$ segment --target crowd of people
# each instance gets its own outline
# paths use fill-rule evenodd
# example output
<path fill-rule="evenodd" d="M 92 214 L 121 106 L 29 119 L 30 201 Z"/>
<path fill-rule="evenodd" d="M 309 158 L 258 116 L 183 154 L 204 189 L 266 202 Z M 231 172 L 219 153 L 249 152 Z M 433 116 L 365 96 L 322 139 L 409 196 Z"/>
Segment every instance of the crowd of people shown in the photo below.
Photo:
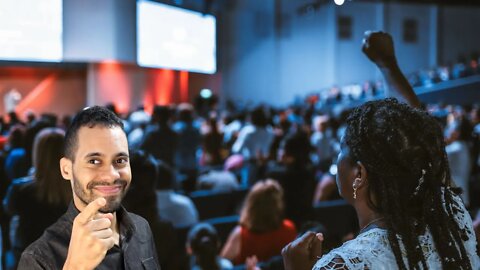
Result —
<path fill-rule="evenodd" d="M 134 251 L 127 249 L 127 242 L 136 247 L 154 242 L 157 249 L 139 248 L 144 260 L 141 264 L 164 269 L 230 269 L 235 265 L 245 264 L 248 269 L 258 269 L 257 262 L 266 262 L 267 269 L 377 269 L 379 264 L 394 269 L 428 269 L 435 267 L 446 269 L 477 269 L 480 265 L 477 253 L 475 232 L 480 232 L 480 216 L 475 219 L 480 203 L 476 195 L 480 190 L 480 105 L 462 106 L 435 104 L 421 105 L 407 80 L 397 67 L 390 36 L 383 33 L 368 33 L 363 47 L 364 53 L 385 74 L 385 90 L 410 105 L 391 99 L 369 102 L 355 109 L 334 112 L 316 107 L 317 100 L 308 99 L 303 103 L 284 109 L 260 106 L 247 110 L 218 111 L 214 106 L 205 116 L 189 104 L 155 106 L 151 115 L 141 107 L 125 115 L 118 113 L 113 105 L 85 109 L 74 118 L 66 116 L 60 122 L 55 115 L 45 114 L 38 117 L 30 111 L 24 122 L 13 111 L 1 125 L 3 149 L 0 156 L 0 193 L 3 205 L 0 217 L 3 247 L 2 262 L 6 270 L 35 265 L 39 267 L 77 263 L 85 256 L 99 269 L 119 266 L 118 259 L 134 259 Z M 250 189 L 239 213 L 239 221 L 224 244 L 211 224 L 203 223 L 189 194 L 197 190 L 207 190 L 228 192 L 243 188 Z M 357 210 L 360 229 L 343 239 L 349 241 L 325 255 L 321 247 L 329 236 L 319 233 L 307 233 L 297 239 L 312 224 L 314 207 L 318 202 L 343 198 Z M 97 228 L 93 234 L 103 239 L 100 251 L 94 256 L 82 250 L 81 233 L 93 226 Z M 104 202 L 92 194 L 94 189 L 103 194 L 126 194 Z M 176 230 L 190 228 L 186 243 L 180 243 L 176 237 Z M 131 238 L 130 224 L 140 225 L 143 239 Z M 60 236 L 47 227 L 55 223 L 57 229 L 69 223 L 70 228 Z M 44 246 L 53 239 L 63 246 L 51 249 Z M 39 258 L 39 254 L 54 257 L 51 262 Z M 91 184 L 82 182 L 82 177 L 91 179 Z M 283 262 L 278 259 L 283 247 Z"/>
<path fill-rule="evenodd" d="M 339 86 L 337 85 L 311 94 L 307 96 L 308 102 L 315 103 L 317 107 L 334 106 L 340 104 L 344 104 L 348 105 L 352 103 L 363 102 L 374 99 L 383 97 L 385 94 L 385 86 L 383 80 L 377 80 L 375 81 L 364 81 L 366 82 Z M 469 59 L 461 56 L 457 62 L 453 64 L 443 65 L 417 71 L 406 75 L 408 81 L 412 87 L 431 87 L 436 84 L 443 82 L 464 78 L 480 74 L 480 58 L 477 53 L 473 53 Z"/>

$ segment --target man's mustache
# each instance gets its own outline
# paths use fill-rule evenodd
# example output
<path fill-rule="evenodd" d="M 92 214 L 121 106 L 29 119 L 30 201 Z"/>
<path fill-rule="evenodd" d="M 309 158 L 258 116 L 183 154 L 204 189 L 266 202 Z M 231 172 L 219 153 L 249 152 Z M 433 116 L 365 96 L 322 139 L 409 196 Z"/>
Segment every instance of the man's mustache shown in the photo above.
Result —
<path fill-rule="evenodd" d="M 129 182 L 123 179 L 117 179 L 112 183 L 104 181 L 93 181 L 88 184 L 87 185 L 87 189 L 92 189 L 96 186 L 112 186 L 121 185 L 124 189 L 127 185 L 128 183 Z"/>

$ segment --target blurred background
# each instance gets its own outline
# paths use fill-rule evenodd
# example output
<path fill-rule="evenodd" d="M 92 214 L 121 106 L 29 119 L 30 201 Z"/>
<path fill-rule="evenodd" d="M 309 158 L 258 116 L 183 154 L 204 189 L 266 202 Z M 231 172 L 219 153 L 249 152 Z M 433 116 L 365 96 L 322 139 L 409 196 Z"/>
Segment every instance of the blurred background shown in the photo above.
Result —
<path fill-rule="evenodd" d="M 58 182 L 65 184 L 57 169 L 64 130 L 68 127 L 74 114 L 86 106 L 106 106 L 123 119 L 131 150 L 132 188 L 124 201 L 127 210 L 145 216 L 152 228 L 162 269 L 195 269 L 197 258 L 209 256 L 227 266 L 245 270 L 245 258 L 232 255 L 226 240 L 240 223 L 248 233 L 261 230 L 245 223 L 263 224 L 276 219 L 281 230 L 260 228 L 268 239 L 279 240 L 275 246 L 266 247 L 256 244 L 247 248 L 261 247 L 257 254 L 262 269 L 283 269 L 280 249 L 306 229 L 325 233 L 325 251 L 337 247 L 357 234 L 359 229 L 354 209 L 338 195 L 335 178 L 337 173 L 336 158 L 340 148 L 339 141 L 345 130 L 345 121 L 350 109 L 366 101 L 385 97 L 385 85 L 378 70 L 360 50 L 365 30 L 381 30 L 392 34 L 399 65 L 428 112 L 437 118 L 443 129 L 453 180 L 464 191 L 462 197 L 474 220 L 480 207 L 480 106 L 480 1 L 473 0 L 166 0 L 0 0 L 0 189 L 1 269 L 15 269 L 20 253 L 65 211 L 71 195 L 69 187 L 62 191 Z M 254 198 L 262 198 L 282 207 L 272 207 L 263 215 L 247 210 L 258 208 Z M 50 189 L 43 188 L 35 172 L 42 169 L 51 173 Z M 206 255 L 196 248 L 207 239 L 213 253 Z M 53 196 L 50 201 L 39 201 L 38 190 Z M 51 136 L 57 139 L 35 149 L 36 144 Z M 480 215 L 475 222 L 480 229 Z"/>

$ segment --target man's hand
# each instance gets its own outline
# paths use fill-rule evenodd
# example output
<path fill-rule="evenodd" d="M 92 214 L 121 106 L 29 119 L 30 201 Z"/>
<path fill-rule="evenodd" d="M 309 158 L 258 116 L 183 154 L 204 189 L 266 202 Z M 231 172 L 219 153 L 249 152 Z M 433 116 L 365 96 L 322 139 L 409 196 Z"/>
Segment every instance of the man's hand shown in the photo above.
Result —
<path fill-rule="evenodd" d="M 289 244 L 282 249 L 282 253 L 284 264 L 285 270 L 311 270 L 315 263 L 322 254 L 322 243 L 324 239 L 323 234 L 319 233 L 308 232 Z"/>
<path fill-rule="evenodd" d="M 107 252 L 114 244 L 114 234 L 111 228 L 111 221 L 113 217 L 112 213 L 104 214 L 98 213 L 98 210 L 106 204 L 106 200 L 103 198 L 98 198 L 87 205 L 83 211 L 74 219 L 71 237 L 66 261 L 64 266 L 64 270 L 69 269 L 93 269 L 101 263 Z"/>
<path fill-rule="evenodd" d="M 385 67 L 389 67 L 396 64 L 396 59 L 395 55 L 393 42 L 392 37 L 387 33 L 381 32 L 377 32 L 365 31 L 362 47 L 362 50 L 365 55 L 380 68 Z"/>

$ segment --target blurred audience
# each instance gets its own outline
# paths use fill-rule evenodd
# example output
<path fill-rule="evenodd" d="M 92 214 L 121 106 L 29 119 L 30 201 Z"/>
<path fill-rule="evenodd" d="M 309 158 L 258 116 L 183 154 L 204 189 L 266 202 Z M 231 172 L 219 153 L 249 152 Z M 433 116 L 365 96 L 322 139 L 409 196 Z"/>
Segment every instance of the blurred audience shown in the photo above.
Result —
<path fill-rule="evenodd" d="M 174 154 L 178 141 L 176 133 L 171 128 L 169 125 L 170 117 L 170 109 L 166 106 L 155 106 L 153 112 L 150 125 L 146 126 L 145 134 L 139 148 L 150 154 L 152 154 L 155 158 L 164 162 L 171 166 L 174 166 Z"/>
<path fill-rule="evenodd" d="M 197 223 L 199 219 L 197 210 L 191 199 L 184 195 L 175 192 L 175 178 L 173 170 L 168 164 L 161 162 L 158 162 L 157 189 L 156 193 L 158 214 L 163 219 L 171 222 L 176 227 L 187 227 Z"/>
<path fill-rule="evenodd" d="M 197 154 L 200 149 L 201 143 L 201 138 L 199 124 L 194 118 L 194 109 L 191 104 L 183 103 L 178 105 L 177 120 L 172 127 L 178 137 L 178 143 L 175 150 L 175 168 L 177 172 L 178 179 L 181 184 L 181 186 L 185 191 L 190 192 L 194 190 L 196 185 L 196 178 L 198 171 L 198 158 Z"/>
<path fill-rule="evenodd" d="M 277 180 L 283 188 L 284 194 L 285 216 L 292 221 L 299 227 L 306 221 L 312 218 L 313 211 L 312 202 L 316 184 L 315 179 L 315 171 L 310 160 L 310 153 L 312 149 L 307 134 L 302 131 L 298 131 L 287 136 L 279 149 L 279 163 L 267 169 L 266 177 Z"/>
<path fill-rule="evenodd" d="M 11 269 L 15 269 L 21 254 L 26 247 L 40 237 L 45 229 L 56 221 L 66 210 L 72 196 L 71 189 L 68 182 L 63 179 L 60 173 L 59 166 L 59 161 L 63 155 L 63 149 L 64 131 L 57 128 L 45 128 L 35 138 L 33 150 L 33 157 L 34 171 L 33 175 L 23 178 L 14 180 L 9 189 L 3 203 L 5 209 L 11 216 L 18 216 L 18 223 L 13 233 L 12 250 L 14 261 L 14 265 L 10 265 Z"/>
<path fill-rule="evenodd" d="M 128 192 L 123 200 L 123 204 L 128 211 L 139 215 L 147 220 L 153 233 L 157 254 L 161 268 L 164 270 L 175 270 L 179 269 L 180 254 L 177 253 L 178 245 L 174 228 L 171 222 L 163 220 L 159 217 L 159 211 L 157 208 L 157 199 L 155 190 L 156 182 L 158 176 L 157 161 L 150 155 L 140 150 L 130 152 L 130 163 L 132 175 L 132 180 Z"/>

